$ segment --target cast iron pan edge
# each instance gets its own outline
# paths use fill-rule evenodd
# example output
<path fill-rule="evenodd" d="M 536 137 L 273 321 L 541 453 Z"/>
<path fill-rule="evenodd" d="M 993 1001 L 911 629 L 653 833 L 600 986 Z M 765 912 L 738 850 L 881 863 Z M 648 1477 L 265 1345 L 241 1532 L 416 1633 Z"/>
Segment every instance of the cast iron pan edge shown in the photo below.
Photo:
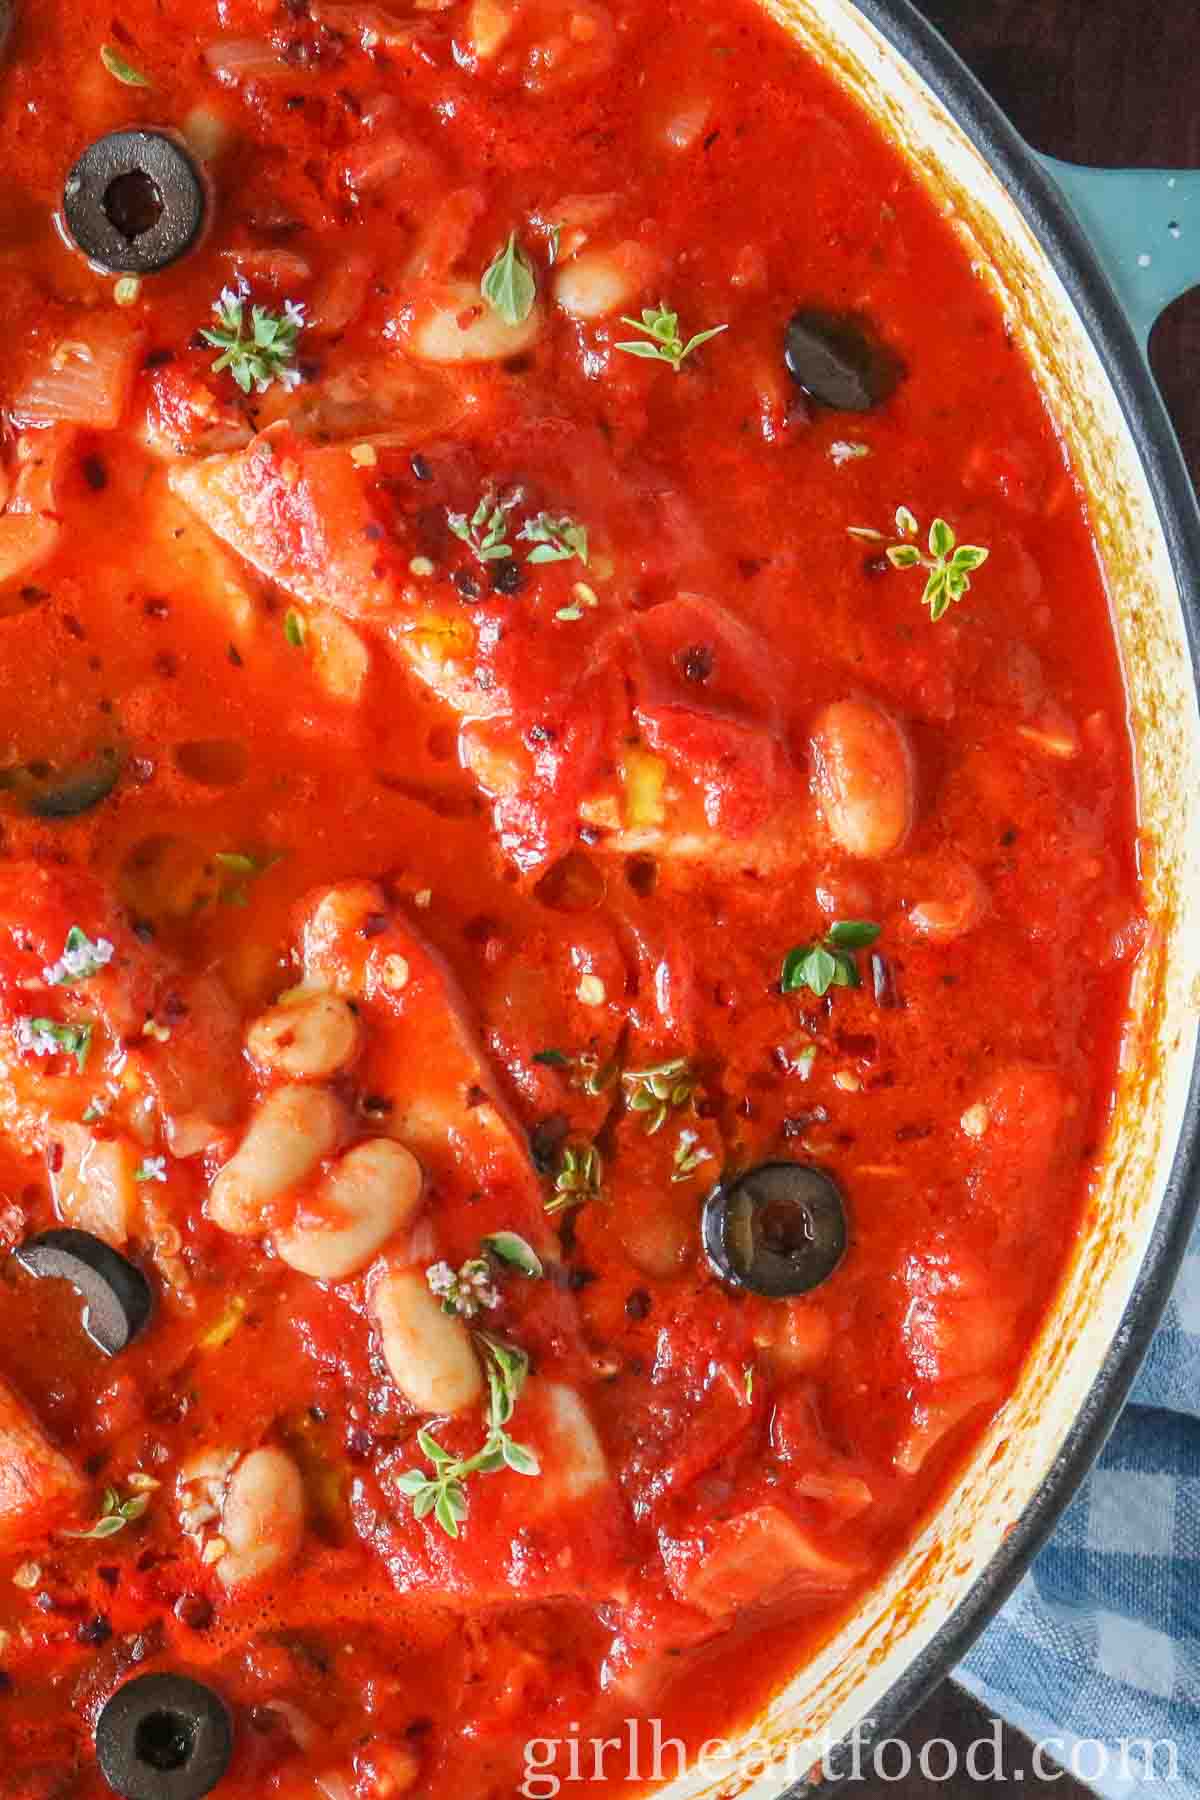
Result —
<path fill-rule="evenodd" d="M 1169 417 L 1129 321 L 1072 210 L 1036 156 L 955 52 L 907 0 L 853 0 L 857 7 L 937 94 L 1013 195 L 1066 288 L 1105 364 L 1158 506 L 1183 605 L 1195 681 L 1200 689 L 1200 509 Z M 1050 1472 L 991 1562 L 943 1627 L 882 1699 L 858 1733 L 863 1749 L 894 1735 L 955 1666 L 1011 1593 L 1090 1469 L 1115 1425 L 1165 1307 L 1194 1225 L 1200 1200 L 1200 1053 L 1193 1067 L 1179 1145 L 1141 1271 L 1115 1339 Z M 815 1785 L 796 1783 L 780 1800 L 812 1800 L 837 1788 L 835 1780 Z"/>

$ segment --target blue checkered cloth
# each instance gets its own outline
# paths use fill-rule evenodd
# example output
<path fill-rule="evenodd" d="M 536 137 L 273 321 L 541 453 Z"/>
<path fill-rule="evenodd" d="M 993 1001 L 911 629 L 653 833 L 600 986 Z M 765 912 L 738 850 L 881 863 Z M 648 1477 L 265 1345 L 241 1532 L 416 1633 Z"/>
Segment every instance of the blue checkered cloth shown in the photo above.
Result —
<path fill-rule="evenodd" d="M 1200 1796 L 1200 1233 L 1193 1239 L 1172 1299 L 1131 1396 L 1101 1459 L 1006 1606 L 971 1651 L 955 1675 L 987 1708 L 1036 1740 L 1059 1740 L 1046 1751 L 1104 1797 L 1179 1800 Z M 1177 1779 L 1170 1783 L 1165 1750 L 1157 1753 L 1155 1786 L 1139 1779 L 1141 1752 L 1119 1753 L 1120 1739 L 1173 1740 L 1177 1748 Z M 1098 1742 L 1110 1747 L 1106 1767 L 1102 1767 Z"/>

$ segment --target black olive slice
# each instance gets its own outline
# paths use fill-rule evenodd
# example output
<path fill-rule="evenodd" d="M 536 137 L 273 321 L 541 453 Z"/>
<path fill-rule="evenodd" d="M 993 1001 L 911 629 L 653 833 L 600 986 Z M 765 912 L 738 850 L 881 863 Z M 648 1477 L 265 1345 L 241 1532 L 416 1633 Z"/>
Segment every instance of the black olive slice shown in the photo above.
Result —
<path fill-rule="evenodd" d="M 35 1278 L 60 1278 L 72 1283 L 85 1301 L 81 1322 L 90 1339 L 108 1356 L 117 1356 L 146 1325 L 152 1308 L 152 1293 L 145 1275 L 123 1255 L 87 1231 L 59 1228 L 28 1240 L 13 1252 L 19 1264 Z"/>
<path fill-rule="evenodd" d="M 106 750 L 90 761 L 71 770 L 54 773 L 46 777 L 35 778 L 27 793 L 27 809 L 36 817 L 50 819 L 75 817 L 89 811 L 107 797 L 116 785 L 120 772 L 120 761 L 115 751 Z"/>
<path fill-rule="evenodd" d="M 64 216 L 72 238 L 93 264 L 112 273 L 145 274 L 161 270 L 185 254 L 198 238 L 204 221 L 207 200 L 201 174 L 184 147 L 173 137 L 158 131 L 128 130 L 108 134 L 91 145 L 72 168 L 64 189 Z"/>
<path fill-rule="evenodd" d="M 191 1678 L 172 1672 L 137 1676 L 118 1689 L 100 1713 L 95 1732 L 96 1753 L 102 1773 L 111 1788 L 127 1800 L 199 1800 L 218 1784 L 230 1763 L 233 1745 L 232 1719 L 224 1702 L 211 1688 Z"/>
<path fill-rule="evenodd" d="M 898 360 L 871 337 L 855 317 L 802 308 L 793 315 L 785 330 L 784 362 L 791 377 L 812 399 L 833 410 L 866 412 L 889 398 L 904 372 Z"/>
<path fill-rule="evenodd" d="M 845 1208 L 839 1189 L 830 1176 L 816 1167 L 790 1162 L 763 1163 L 717 1188 L 705 1204 L 702 1222 L 704 1246 L 718 1273 L 729 1282 L 764 1296 L 781 1298 L 802 1294 L 826 1281 L 844 1256 L 847 1240 Z"/>

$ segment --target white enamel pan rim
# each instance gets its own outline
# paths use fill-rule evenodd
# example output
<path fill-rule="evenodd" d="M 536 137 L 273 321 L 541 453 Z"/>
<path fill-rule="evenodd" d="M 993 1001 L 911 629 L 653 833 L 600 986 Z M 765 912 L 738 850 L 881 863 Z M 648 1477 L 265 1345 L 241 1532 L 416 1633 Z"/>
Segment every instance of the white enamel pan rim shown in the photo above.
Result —
<path fill-rule="evenodd" d="M 1062 1292 L 1014 1393 L 948 1497 L 904 1557 L 741 1738 L 719 1771 L 695 1769 L 662 1791 L 673 1800 L 775 1799 L 786 1786 L 813 1793 L 804 1777 L 826 1747 L 856 1730 L 864 1744 L 892 1732 L 956 1662 L 1014 1586 L 1096 1456 L 1120 1410 L 1170 1291 L 1196 1212 L 1200 1086 L 1197 1052 L 1200 945 L 1188 903 L 1200 895 L 1200 714 L 1197 709 L 1197 600 L 1200 595 L 1200 512 L 1138 335 L 1059 187 L 940 37 L 902 0 L 762 0 L 790 31 L 838 75 L 920 170 L 970 244 L 983 278 L 997 285 L 1090 497 L 1125 663 L 1143 823 L 1155 846 L 1144 867 L 1147 899 L 1159 929 L 1135 984 L 1130 1032 L 1103 1183 Z"/>

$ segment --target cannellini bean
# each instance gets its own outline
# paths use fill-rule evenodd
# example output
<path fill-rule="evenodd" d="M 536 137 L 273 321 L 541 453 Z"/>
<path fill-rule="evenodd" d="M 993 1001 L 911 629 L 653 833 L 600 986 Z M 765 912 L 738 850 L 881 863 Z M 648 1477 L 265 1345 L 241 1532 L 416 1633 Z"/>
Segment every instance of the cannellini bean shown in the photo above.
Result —
<path fill-rule="evenodd" d="M 358 1751 L 355 1757 L 355 1768 L 358 1779 L 357 1791 L 371 1800 L 393 1800 L 416 1785 L 421 1773 L 421 1759 L 411 1746 L 384 1740 L 374 1740 Z"/>
<path fill-rule="evenodd" d="M 576 1500 L 610 1480 L 607 1460 L 594 1426 L 581 1398 L 575 1390 L 563 1384 L 551 1383 L 541 1389 L 553 1438 L 553 1471 L 552 1484 L 558 1497 L 568 1501 Z"/>
<path fill-rule="evenodd" d="M 300 935 L 305 985 L 327 988 L 347 997 L 361 994 L 365 983 L 364 967 L 370 946 L 367 940 L 356 937 L 359 925 L 372 913 L 386 913 L 387 902 L 381 889 L 370 881 L 354 881 L 332 887 L 308 901 Z"/>
<path fill-rule="evenodd" d="M 418 1411 L 429 1414 L 454 1414 L 480 1401 L 484 1383 L 470 1335 L 461 1318 L 444 1313 L 440 1302 L 430 1291 L 422 1269 L 387 1270 L 372 1286 L 369 1305 L 380 1335 L 384 1357 L 395 1385 Z"/>
<path fill-rule="evenodd" d="M 554 298 L 567 313 L 579 320 L 594 320 L 632 306 L 639 292 L 653 273 L 656 260 L 644 247 L 634 242 L 625 242 L 612 249 L 586 249 L 559 269 L 554 282 Z"/>
<path fill-rule="evenodd" d="M 909 911 L 909 923 L 914 930 L 934 942 L 943 943 L 951 942 L 973 930 L 989 909 L 990 897 L 984 882 L 966 860 L 956 856 L 934 874 L 935 895 L 919 899 Z"/>
<path fill-rule="evenodd" d="M 440 286 L 431 300 L 418 308 L 408 337 L 410 352 L 420 360 L 437 364 L 484 362 L 507 359 L 528 349 L 540 334 L 543 323 L 542 309 L 535 305 L 523 323 L 511 325 L 482 301 L 477 287 L 469 283 L 453 283 Z"/>
<path fill-rule="evenodd" d="M 423 1179 L 420 1165 L 408 1150 L 391 1139 L 375 1139 L 350 1149 L 323 1180 L 314 1203 L 305 1203 L 301 1222 L 273 1237 L 274 1249 L 286 1264 L 318 1280 L 339 1281 L 363 1268 L 392 1235 L 413 1221 L 421 1205 Z"/>
<path fill-rule="evenodd" d="M 231 1588 L 253 1581 L 293 1559 L 301 1546 L 304 1530 L 304 1497 L 300 1473 L 293 1459 L 279 1448 L 264 1448 L 251 1452 L 241 1460 L 230 1479 L 221 1513 L 221 1534 L 228 1548 L 215 1567 L 223 1586 Z"/>
<path fill-rule="evenodd" d="M 344 999 L 327 992 L 309 993 L 301 992 L 269 1009 L 252 1024 L 247 1034 L 246 1047 L 253 1061 L 261 1067 L 278 1071 L 295 1079 L 323 1079 L 346 1067 L 355 1058 L 361 1038 L 357 1017 Z"/>
<path fill-rule="evenodd" d="M 347 704 L 359 702 L 370 668 L 370 653 L 364 640 L 354 628 L 332 611 L 316 613 L 308 620 L 314 672 L 331 698 Z"/>
<path fill-rule="evenodd" d="M 482 61 L 495 57 L 510 35 L 514 24 L 514 9 L 510 0 L 472 0 L 467 23 L 468 42 L 475 57 Z"/>
<path fill-rule="evenodd" d="M 209 1218 L 221 1228 L 236 1235 L 255 1235 L 268 1227 L 270 1203 L 306 1177 L 318 1162 L 334 1148 L 344 1125 L 343 1109 L 334 1096 L 320 1088 L 289 1084 L 273 1091 L 262 1101 L 237 1151 L 215 1178 L 205 1207 Z"/>
<path fill-rule="evenodd" d="M 812 732 L 813 784 L 832 835 L 842 849 L 855 858 L 874 859 L 888 855 L 902 843 L 911 828 L 914 809 L 914 775 L 911 751 L 901 726 L 874 702 L 847 700 L 826 705 L 815 720 Z"/>

